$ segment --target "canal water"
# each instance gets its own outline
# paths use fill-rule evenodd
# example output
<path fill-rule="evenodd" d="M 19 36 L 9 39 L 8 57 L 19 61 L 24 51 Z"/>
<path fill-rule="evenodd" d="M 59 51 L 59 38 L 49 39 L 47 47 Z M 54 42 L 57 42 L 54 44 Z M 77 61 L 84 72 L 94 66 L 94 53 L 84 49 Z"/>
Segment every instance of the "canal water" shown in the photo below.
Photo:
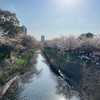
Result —
<path fill-rule="evenodd" d="M 19 78 L 21 79 L 15 80 L 17 81 L 13 83 L 11 87 L 6 93 L 3 97 L 2 100 L 82 100 L 79 93 L 76 89 L 71 86 L 64 80 L 59 76 L 58 76 L 53 72 L 52 71 L 50 68 L 48 63 L 47 62 L 45 57 L 44 57 L 42 52 L 40 51 L 36 51 L 38 52 L 35 52 L 34 56 L 31 60 L 28 66 L 27 65 L 27 70 L 25 74 L 24 75 Z"/>

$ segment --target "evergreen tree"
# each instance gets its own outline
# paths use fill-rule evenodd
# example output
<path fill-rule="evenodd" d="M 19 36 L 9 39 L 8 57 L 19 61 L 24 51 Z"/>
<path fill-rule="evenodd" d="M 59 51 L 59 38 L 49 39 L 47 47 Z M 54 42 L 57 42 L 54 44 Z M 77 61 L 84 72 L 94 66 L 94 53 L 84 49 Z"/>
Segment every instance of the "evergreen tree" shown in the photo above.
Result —
<path fill-rule="evenodd" d="M 21 27 L 20 29 L 19 24 L 20 23 L 18 19 L 17 18 L 15 13 L 12 13 L 9 11 L 4 10 L 0 9 L 0 27 L 2 27 L 4 31 L 4 32 L 8 32 L 8 33 L 9 36 L 13 36 L 21 31 Z"/>

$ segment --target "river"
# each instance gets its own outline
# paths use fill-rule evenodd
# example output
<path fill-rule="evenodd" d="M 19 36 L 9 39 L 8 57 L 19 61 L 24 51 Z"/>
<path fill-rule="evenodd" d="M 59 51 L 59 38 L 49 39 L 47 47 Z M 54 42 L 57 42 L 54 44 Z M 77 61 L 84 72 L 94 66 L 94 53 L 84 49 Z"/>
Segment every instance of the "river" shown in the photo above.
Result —
<path fill-rule="evenodd" d="M 59 76 L 58 76 L 53 72 L 52 71 L 49 66 L 49 65 L 46 60 L 41 51 L 36 51 L 38 52 L 35 52 L 34 56 L 31 60 L 28 66 L 27 67 L 27 72 L 12 84 L 11 88 L 9 89 L 3 97 L 2 100 L 82 100 L 79 93 L 75 88 L 71 86 L 64 80 Z"/>

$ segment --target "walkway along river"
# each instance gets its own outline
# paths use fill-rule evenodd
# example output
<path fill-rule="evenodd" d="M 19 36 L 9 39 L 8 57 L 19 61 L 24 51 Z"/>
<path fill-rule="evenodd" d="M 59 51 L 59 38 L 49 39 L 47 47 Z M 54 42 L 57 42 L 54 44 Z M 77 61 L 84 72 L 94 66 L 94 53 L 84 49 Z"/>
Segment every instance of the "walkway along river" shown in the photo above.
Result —
<path fill-rule="evenodd" d="M 41 51 L 36 51 L 38 52 L 35 52 L 34 56 L 31 60 L 29 65 L 27 67 L 27 71 L 24 75 L 20 77 L 20 79 L 15 81 L 12 85 L 11 87 L 6 93 L 3 97 L 2 100 L 82 100 L 80 96 L 79 92 L 72 87 L 64 80 L 59 76 L 58 76 L 53 72 L 51 70 L 48 63 L 47 62 Z"/>

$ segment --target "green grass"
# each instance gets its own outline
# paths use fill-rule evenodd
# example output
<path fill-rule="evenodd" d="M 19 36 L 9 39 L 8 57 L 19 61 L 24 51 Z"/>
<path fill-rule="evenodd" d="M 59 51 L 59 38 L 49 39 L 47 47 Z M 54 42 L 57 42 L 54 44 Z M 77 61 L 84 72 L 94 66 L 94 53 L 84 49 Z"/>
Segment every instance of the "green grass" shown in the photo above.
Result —
<path fill-rule="evenodd" d="M 17 59 L 15 62 L 16 65 L 23 66 L 24 64 L 25 62 L 26 64 L 26 60 L 22 59 Z"/>
<path fill-rule="evenodd" d="M 60 56 L 68 60 L 73 62 L 73 61 L 77 62 L 84 63 L 85 61 L 76 57 L 72 56 L 71 57 L 68 53 L 68 55 L 62 54 L 59 50 L 58 52 L 52 49 L 45 48 L 46 53 L 47 52 L 50 52 L 51 51 Z"/>
<path fill-rule="evenodd" d="M 15 56 L 19 53 L 14 51 L 10 53 L 10 57 Z"/>
<path fill-rule="evenodd" d="M 89 87 L 86 83 L 83 88 L 87 95 L 88 94 L 89 95 L 90 88 Z"/>
<path fill-rule="evenodd" d="M 13 75 L 18 72 L 22 70 L 23 70 L 29 59 L 33 56 L 34 52 L 34 50 L 31 50 L 26 53 L 24 54 L 18 54 L 19 58 L 15 60 L 14 64 L 15 66 L 16 67 L 12 67 L 7 69 L 3 72 L 2 76 L 0 76 L 0 83 L 5 83 L 7 80 L 8 79 Z"/>
<path fill-rule="evenodd" d="M 59 70 L 60 70 L 70 78 L 73 78 L 74 74 L 69 70 L 64 67 L 62 67 L 61 63 L 56 60 L 57 59 L 52 58 L 52 55 L 51 57 L 47 51 L 46 55 L 47 54 L 49 58 L 51 63 Z"/>
<path fill-rule="evenodd" d="M 25 54 L 19 54 L 19 59 L 18 59 L 13 63 L 20 67 L 21 66 L 25 66 L 29 58 L 33 55 L 34 51 L 35 50 L 32 50 L 30 51 Z"/>

